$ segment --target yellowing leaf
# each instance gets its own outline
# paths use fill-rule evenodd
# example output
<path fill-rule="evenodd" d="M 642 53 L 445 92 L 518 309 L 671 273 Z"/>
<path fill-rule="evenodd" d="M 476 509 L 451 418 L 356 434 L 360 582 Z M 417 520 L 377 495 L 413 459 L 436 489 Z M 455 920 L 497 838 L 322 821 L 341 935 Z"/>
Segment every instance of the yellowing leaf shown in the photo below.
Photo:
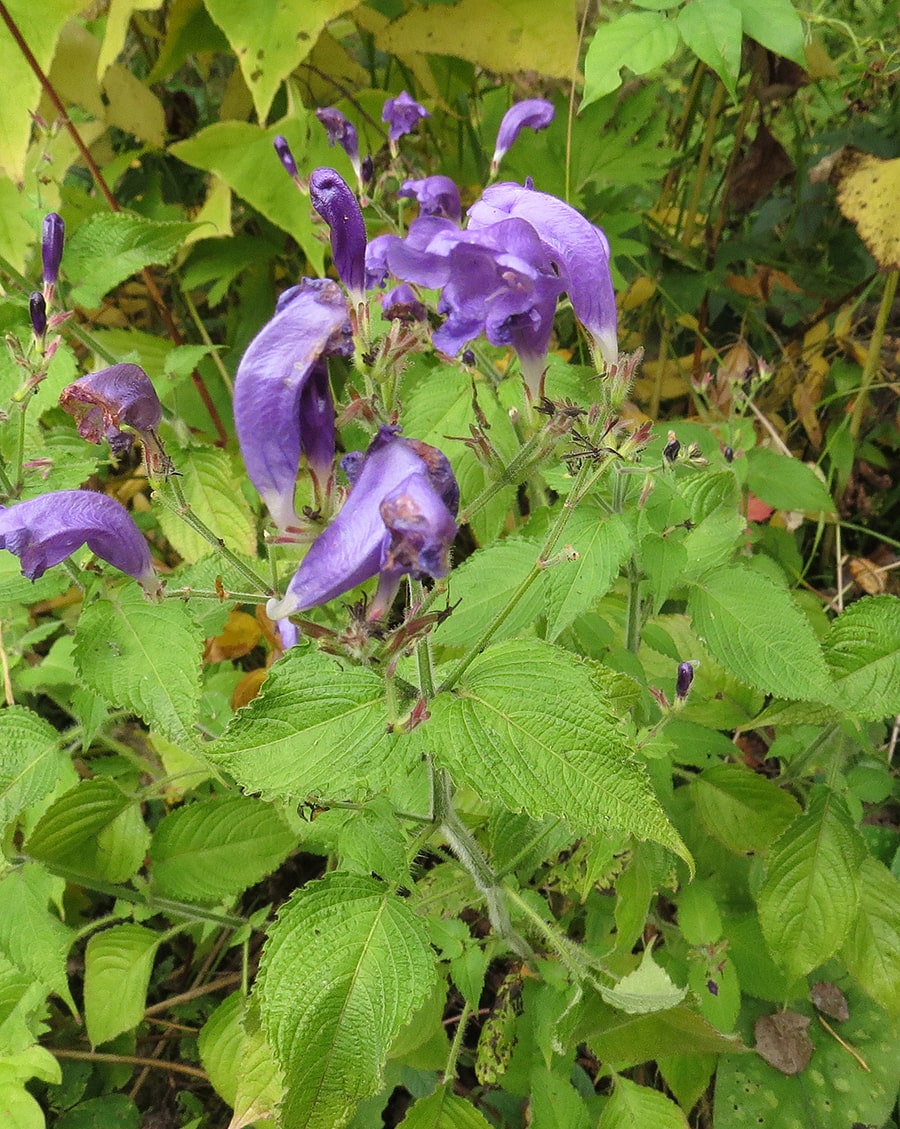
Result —
<path fill-rule="evenodd" d="M 96 70 L 97 78 L 101 79 L 110 65 L 118 56 L 123 49 L 131 17 L 136 10 L 159 10 L 162 6 L 162 0 L 111 0 L 106 20 L 104 40 L 98 56 Z"/>
<path fill-rule="evenodd" d="M 852 149 L 847 149 L 836 165 L 833 175 L 838 181 L 838 203 L 843 214 L 854 223 L 859 234 L 882 270 L 900 269 L 900 214 L 896 205 L 900 196 L 900 158 L 887 160 Z"/>
<path fill-rule="evenodd" d="M 162 148 L 165 140 L 165 114 L 161 103 L 148 87 L 124 67 L 117 64 L 109 68 L 104 80 L 104 88 L 108 98 L 108 103 L 106 116 L 108 123 L 132 134 L 140 140 L 156 148 Z"/>

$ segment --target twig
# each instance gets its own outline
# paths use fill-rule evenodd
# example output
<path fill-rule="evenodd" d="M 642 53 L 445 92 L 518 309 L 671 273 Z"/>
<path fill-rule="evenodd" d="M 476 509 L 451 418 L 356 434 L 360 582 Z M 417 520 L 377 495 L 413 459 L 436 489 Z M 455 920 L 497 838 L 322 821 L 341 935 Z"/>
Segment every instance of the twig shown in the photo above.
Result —
<path fill-rule="evenodd" d="M 209 1076 L 202 1069 L 170 1061 L 144 1057 L 107 1053 L 48 1048 L 53 1056 L 59 1059 L 68 1059 L 92 1062 L 138 1065 L 147 1068 L 163 1069 L 172 1072 L 179 1073 L 207 1081 Z"/>
<path fill-rule="evenodd" d="M 858 1052 L 843 1039 L 837 1033 L 819 1013 L 818 1018 L 820 1023 L 845 1050 L 857 1061 L 861 1068 L 868 1072 L 872 1070 Z"/>

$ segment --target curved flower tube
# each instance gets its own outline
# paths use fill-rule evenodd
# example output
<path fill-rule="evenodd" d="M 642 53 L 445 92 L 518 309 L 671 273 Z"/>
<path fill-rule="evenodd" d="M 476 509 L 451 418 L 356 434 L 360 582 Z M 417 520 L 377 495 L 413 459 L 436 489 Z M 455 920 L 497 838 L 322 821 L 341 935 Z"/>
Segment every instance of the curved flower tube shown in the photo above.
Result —
<path fill-rule="evenodd" d="M 537 132 L 547 127 L 552 121 L 555 115 L 554 106 L 549 101 L 542 99 L 527 99 L 513 105 L 506 113 L 502 119 L 491 164 L 491 176 L 495 175 L 503 156 L 512 146 L 523 127 L 529 127 Z"/>
<path fill-rule="evenodd" d="M 451 178 L 441 175 L 436 175 L 417 180 L 405 180 L 396 194 L 401 197 L 417 199 L 421 216 L 441 216 L 459 224 L 462 212 L 459 191 L 455 183 Z"/>
<path fill-rule="evenodd" d="M 336 271 L 356 305 L 364 300 L 365 280 L 366 229 L 360 206 L 353 192 L 336 170 L 324 167 L 315 170 L 311 175 L 309 184 L 311 203 L 330 228 L 332 255 Z"/>
<path fill-rule="evenodd" d="M 315 115 L 326 131 L 328 142 L 331 147 L 338 143 L 344 150 L 350 161 L 356 175 L 358 182 L 362 183 L 362 174 L 357 130 L 345 115 L 334 107 L 315 109 Z"/>
<path fill-rule="evenodd" d="M 616 304 L 609 264 L 609 245 L 604 233 L 568 204 L 551 195 L 512 183 L 501 183 L 487 188 L 480 199 L 469 210 L 469 230 L 488 227 L 507 217 L 518 217 L 531 224 L 547 247 L 569 297 L 576 315 L 592 339 L 593 346 L 605 362 L 614 363 L 618 355 Z"/>
<path fill-rule="evenodd" d="M 51 493 L 7 507 L 0 507 L 0 546 L 19 557 L 23 575 L 32 580 L 41 577 L 47 569 L 61 562 L 85 544 L 96 555 L 138 581 L 148 594 L 156 594 L 159 586 L 153 567 L 147 542 L 128 512 L 118 501 L 104 494 L 81 490 L 65 490 Z"/>
<path fill-rule="evenodd" d="M 351 354 L 353 346 L 346 299 L 338 284 L 328 279 L 305 279 L 281 296 L 272 319 L 262 328 L 246 350 L 237 371 L 234 389 L 234 418 L 243 458 L 250 478 L 281 530 L 300 524 L 294 509 L 294 488 L 301 455 L 305 454 L 318 491 L 322 492 L 330 478 L 334 453 L 333 405 L 325 357 Z"/>
<path fill-rule="evenodd" d="M 382 114 L 382 120 L 389 125 L 389 141 L 393 150 L 400 137 L 414 130 L 422 119 L 430 117 L 430 113 L 404 90 L 395 98 L 388 99 L 384 104 Z"/>
<path fill-rule="evenodd" d="M 352 453 L 343 463 L 353 486 L 336 520 L 315 541 L 291 581 L 283 600 L 270 600 L 265 611 L 273 621 L 326 603 L 380 573 L 377 591 L 368 615 L 371 620 L 381 615 L 390 604 L 403 575 L 443 577 L 449 569 L 449 549 L 455 537 L 459 490 L 446 456 L 430 445 L 401 437 L 396 428 L 382 427 L 364 454 Z"/>
<path fill-rule="evenodd" d="M 136 432 L 144 447 L 150 477 L 171 471 L 171 465 L 156 434 L 162 414 L 160 401 L 152 383 L 144 370 L 136 364 L 121 363 L 80 378 L 62 390 L 59 405 L 76 420 L 79 435 L 91 443 L 101 443 L 105 436 L 115 459 L 120 459 L 130 451 Z"/>

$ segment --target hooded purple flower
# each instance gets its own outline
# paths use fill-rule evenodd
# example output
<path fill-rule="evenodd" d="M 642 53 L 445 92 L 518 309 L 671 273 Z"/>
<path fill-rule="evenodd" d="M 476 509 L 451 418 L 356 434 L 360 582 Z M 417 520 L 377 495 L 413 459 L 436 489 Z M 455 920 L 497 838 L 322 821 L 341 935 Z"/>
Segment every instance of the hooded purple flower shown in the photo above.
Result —
<path fill-rule="evenodd" d="M 383 106 L 382 119 L 389 127 L 389 141 L 393 152 L 396 150 L 396 143 L 400 137 L 414 130 L 422 119 L 430 117 L 430 113 L 404 90 L 395 98 L 388 99 Z"/>
<path fill-rule="evenodd" d="M 543 99 L 528 99 L 513 105 L 503 117 L 497 136 L 496 145 L 491 164 L 491 176 L 495 175 L 503 156 L 511 148 L 523 127 L 527 126 L 536 131 L 546 128 L 555 117 L 555 109 L 551 103 Z"/>
<path fill-rule="evenodd" d="M 42 254 L 43 280 L 45 291 L 49 288 L 51 292 L 53 286 L 57 280 L 63 251 L 65 228 L 64 221 L 57 213 L 51 212 L 44 217 L 42 231 Z"/>
<path fill-rule="evenodd" d="M 85 544 L 96 555 L 137 580 L 148 593 L 156 593 L 158 586 L 147 543 L 129 514 L 119 502 L 104 494 L 80 490 L 65 490 L 51 493 L 7 507 L 0 507 L 0 547 L 19 556 L 23 575 L 35 581 L 49 568 L 61 562 Z"/>
<path fill-rule="evenodd" d="M 458 187 L 451 178 L 441 175 L 436 175 L 421 179 L 404 181 L 397 193 L 398 196 L 417 199 L 421 216 L 440 216 L 459 224 L 461 217 L 461 206 Z"/>
<path fill-rule="evenodd" d="M 355 305 L 364 299 L 365 281 L 366 228 L 355 194 L 335 170 L 325 167 L 314 170 L 310 180 L 310 196 L 314 209 L 326 222 L 330 228 L 332 256 L 338 275 L 348 291 Z"/>
<path fill-rule="evenodd" d="M 379 584 L 368 616 L 376 619 L 389 605 L 403 575 L 441 577 L 447 574 L 449 549 L 455 537 L 459 490 L 447 459 L 439 450 L 421 442 L 400 437 L 396 428 L 382 427 L 363 456 L 356 452 L 342 462 L 353 486 L 340 513 L 312 546 L 291 581 L 283 600 L 268 603 L 267 614 L 274 620 L 326 603 L 380 573 Z"/>
<path fill-rule="evenodd" d="M 305 454 L 318 491 L 325 487 L 330 477 L 334 452 L 333 404 L 325 357 L 350 354 L 353 348 L 346 299 L 338 284 L 328 279 L 306 279 L 280 296 L 273 318 L 262 328 L 246 350 L 237 371 L 234 389 L 234 417 L 240 446 L 249 477 L 264 500 L 276 524 L 282 529 L 299 524 L 294 508 L 294 490 L 301 454 Z"/>
<path fill-rule="evenodd" d="M 344 149 L 351 163 L 359 183 L 362 184 L 362 173 L 359 153 L 358 136 L 356 129 L 346 116 L 334 107 L 316 109 L 315 113 L 317 118 L 324 127 L 331 147 L 338 144 Z"/>
<path fill-rule="evenodd" d="M 568 294 L 576 315 L 592 339 L 594 348 L 606 363 L 614 363 L 618 355 L 616 306 L 609 265 L 609 246 L 604 233 L 573 208 L 556 197 L 511 183 L 502 183 L 486 188 L 481 199 L 469 209 L 469 230 L 490 227 L 506 217 L 518 217 L 530 223 L 543 242 Z"/>
<path fill-rule="evenodd" d="M 59 405 L 76 420 L 79 434 L 89 442 L 100 443 L 105 436 L 115 459 L 120 459 L 130 451 L 136 432 L 144 446 L 150 477 L 170 471 L 171 467 L 157 436 L 162 410 L 155 388 L 144 370 L 136 364 L 121 363 L 80 378 L 63 389 Z"/>

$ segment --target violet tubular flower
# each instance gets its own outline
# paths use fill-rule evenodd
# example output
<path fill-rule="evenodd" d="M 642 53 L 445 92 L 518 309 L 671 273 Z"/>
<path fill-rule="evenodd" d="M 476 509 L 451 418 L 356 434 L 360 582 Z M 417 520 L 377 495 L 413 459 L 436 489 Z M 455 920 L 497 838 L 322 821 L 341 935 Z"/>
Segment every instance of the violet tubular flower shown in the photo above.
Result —
<path fill-rule="evenodd" d="M 459 191 L 455 182 L 450 178 L 440 174 L 416 180 L 409 179 L 404 181 L 396 194 L 400 197 L 417 199 L 421 216 L 436 216 L 443 217 L 459 224 L 462 212 Z"/>
<path fill-rule="evenodd" d="M 63 561 L 85 544 L 97 556 L 138 581 L 148 594 L 155 594 L 159 587 L 146 541 L 127 510 L 116 500 L 104 494 L 80 490 L 65 490 L 51 493 L 7 507 L 0 507 L 0 546 L 19 557 L 23 576 L 35 581 L 49 568 Z"/>
<path fill-rule="evenodd" d="M 63 219 L 56 212 L 51 212 L 44 217 L 42 229 L 42 261 L 43 273 L 42 277 L 46 297 L 52 294 L 53 287 L 57 280 L 63 251 L 65 228 Z"/>
<path fill-rule="evenodd" d="M 338 144 L 343 148 L 347 155 L 353 168 L 359 184 L 363 183 L 357 130 L 345 115 L 333 107 L 315 109 L 315 115 L 325 129 L 330 147 Z"/>
<path fill-rule="evenodd" d="M 542 99 L 527 99 L 513 105 L 503 117 L 498 133 L 491 165 L 491 176 L 496 175 L 501 160 L 514 143 L 522 129 L 527 126 L 537 132 L 547 127 L 552 121 L 555 115 L 555 109 L 549 101 Z"/>
<path fill-rule="evenodd" d="M 62 390 L 59 405 L 76 420 L 79 435 L 91 443 L 100 443 L 106 438 L 114 457 L 119 460 L 130 451 L 136 433 L 144 448 L 149 477 L 171 473 L 172 467 L 156 434 L 163 412 L 155 388 L 144 370 L 136 364 L 121 363 L 80 378 Z"/>
<path fill-rule="evenodd" d="M 326 603 L 379 574 L 378 587 L 369 611 L 370 620 L 382 615 L 391 602 L 403 575 L 441 577 L 449 571 L 449 549 L 455 537 L 459 490 L 448 461 L 438 449 L 421 442 L 401 437 L 396 428 L 382 427 L 363 456 L 355 452 L 342 462 L 353 484 L 344 506 L 330 526 L 315 541 L 291 581 L 283 599 L 269 601 L 266 612 L 273 621 Z"/>
<path fill-rule="evenodd" d="M 366 229 L 359 203 L 349 186 L 334 169 L 324 167 L 315 170 L 310 179 L 310 197 L 314 208 L 330 227 L 332 256 L 338 276 L 346 287 L 355 305 L 363 301 L 366 281 L 365 261 L 366 247 Z"/>
<path fill-rule="evenodd" d="M 382 120 L 389 125 L 389 142 L 392 154 L 396 155 L 397 149 L 396 142 L 404 135 L 414 130 L 422 119 L 432 116 L 423 106 L 417 102 L 404 90 L 395 98 L 388 99 L 384 104 L 382 112 Z"/>
<path fill-rule="evenodd" d="M 277 526 L 283 530 L 299 524 L 294 507 L 294 489 L 301 456 L 305 455 L 318 492 L 323 493 L 330 479 L 335 446 L 333 404 L 326 362 L 328 356 L 350 355 L 353 346 L 346 299 L 338 284 L 328 279 L 305 279 L 281 296 L 272 319 L 262 328 L 246 350 L 237 371 L 234 388 L 234 418 L 242 454 L 249 477 L 266 504 Z"/>

